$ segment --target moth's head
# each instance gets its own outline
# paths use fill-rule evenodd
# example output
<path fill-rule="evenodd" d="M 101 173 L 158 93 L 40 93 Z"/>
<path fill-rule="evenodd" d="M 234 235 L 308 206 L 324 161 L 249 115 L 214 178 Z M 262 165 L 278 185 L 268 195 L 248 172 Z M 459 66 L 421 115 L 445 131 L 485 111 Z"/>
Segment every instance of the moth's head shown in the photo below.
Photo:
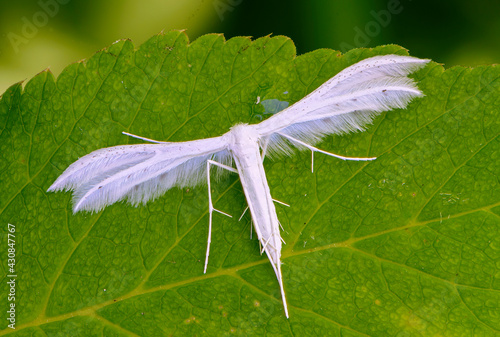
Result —
<path fill-rule="evenodd" d="M 241 133 L 244 129 L 248 128 L 249 125 L 246 123 L 238 123 L 230 127 L 230 132 L 233 133 Z"/>
<path fill-rule="evenodd" d="M 258 133 L 256 131 L 253 126 L 254 125 L 249 125 L 245 123 L 241 123 L 235 125 L 231 127 L 229 132 L 224 135 L 228 137 L 227 142 L 231 144 L 248 144 L 248 142 L 257 142 L 259 137 Z"/>

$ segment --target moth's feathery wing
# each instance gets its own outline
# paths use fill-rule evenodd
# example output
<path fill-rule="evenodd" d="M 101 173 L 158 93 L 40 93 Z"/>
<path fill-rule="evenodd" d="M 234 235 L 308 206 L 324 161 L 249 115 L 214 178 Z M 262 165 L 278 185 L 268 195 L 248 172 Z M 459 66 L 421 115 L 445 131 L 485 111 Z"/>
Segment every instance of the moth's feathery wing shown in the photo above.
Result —
<path fill-rule="evenodd" d="M 161 195 L 174 186 L 180 187 L 193 186 L 206 181 L 206 160 L 212 158 L 219 162 L 231 165 L 232 158 L 227 149 L 227 142 L 223 136 L 219 137 L 177 143 L 125 145 L 99 149 L 81 158 L 69 166 L 47 191 L 74 190 L 73 199 L 73 212 L 82 210 L 97 211 L 120 200 L 126 199 L 134 205 L 144 203 Z"/>
<path fill-rule="evenodd" d="M 371 57 L 361 61 L 343 70 L 298 102 L 266 120 L 254 126 L 271 153 L 290 152 L 289 145 L 278 132 L 292 137 L 313 145 L 329 134 L 338 134 L 361 130 L 368 124 L 372 122 L 373 118 L 382 112 L 396 108 L 405 108 L 413 98 L 423 95 L 414 82 L 407 75 L 425 66 L 430 60 L 407 56 L 389 55 Z"/>

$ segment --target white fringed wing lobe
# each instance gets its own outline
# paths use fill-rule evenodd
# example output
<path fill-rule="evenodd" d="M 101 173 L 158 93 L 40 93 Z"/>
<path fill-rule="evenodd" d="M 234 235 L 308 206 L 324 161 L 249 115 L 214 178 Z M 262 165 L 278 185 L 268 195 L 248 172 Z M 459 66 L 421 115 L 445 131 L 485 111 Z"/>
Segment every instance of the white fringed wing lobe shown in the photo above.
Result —
<path fill-rule="evenodd" d="M 232 157 L 227 149 L 227 141 L 222 137 L 218 137 L 185 142 L 157 144 L 124 145 L 99 149 L 81 158 L 68 167 L 47 191 L 73 190 L 73 212 L 82 210 L 98 211 L 118 201 L 126 199 L 134 205 L 144 203 L 165 193 L 169 188 L 176 187 L 195 186 L 206 181 L 206 161 L 211 158 L 223 163 L 230 165 Z"/>
<path fill-rule="evenodd" d="M 362 130 L 378 115 L 382 112 L 396 108 L 405 108 L 412 99 L 423 95 L 416 85 L 414 81 L 405 76 L 425 66 L 430 60 L 416 58 L 408 56 L 385 55 L 372 57 L 359 62 L 345 69 L 316 89 L 303 99 L 266 120 L 253 126 L 261 138 L 261 147 L 267 149 L 271 154 L 290 153 L 290 143 L 283 138 L 279 133 L 287 135 L 304 142 L 313 145 L 329 134 L 339 134 Z M 299 144 L 293 145 L 301 148 Z"/>

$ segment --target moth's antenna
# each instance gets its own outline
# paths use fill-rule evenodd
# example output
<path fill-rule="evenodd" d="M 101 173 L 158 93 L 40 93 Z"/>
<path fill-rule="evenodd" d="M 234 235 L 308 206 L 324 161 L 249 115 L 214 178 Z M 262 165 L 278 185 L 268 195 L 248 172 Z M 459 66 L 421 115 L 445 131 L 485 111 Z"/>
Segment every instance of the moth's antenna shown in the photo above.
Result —
<path fill-rule="evenodd" d="M 170 142 L 159 141 L 144 137 L 136 135 L 123 131 L 122 134 L 135 138 L 143 140 L 154 143 L 158 143 L 162 144 L 167 143 L 172 143 Z"/>

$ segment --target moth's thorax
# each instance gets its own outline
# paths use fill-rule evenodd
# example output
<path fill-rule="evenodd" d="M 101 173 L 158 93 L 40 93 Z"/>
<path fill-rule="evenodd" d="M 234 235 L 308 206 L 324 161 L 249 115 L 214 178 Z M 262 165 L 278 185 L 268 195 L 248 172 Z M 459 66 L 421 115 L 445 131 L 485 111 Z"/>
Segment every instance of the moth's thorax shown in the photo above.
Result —
<path fill-rule="evenodd" d="M 256 146 L 258 146 L 259 136 L 255 129 L 252 125 L 244 124 L 237 124 L 231 128 L 229 132 L 225 135 L 228 139 L 229 148 L 233 151 L 237 151 L 239 152 L 247 150 Z"/>

